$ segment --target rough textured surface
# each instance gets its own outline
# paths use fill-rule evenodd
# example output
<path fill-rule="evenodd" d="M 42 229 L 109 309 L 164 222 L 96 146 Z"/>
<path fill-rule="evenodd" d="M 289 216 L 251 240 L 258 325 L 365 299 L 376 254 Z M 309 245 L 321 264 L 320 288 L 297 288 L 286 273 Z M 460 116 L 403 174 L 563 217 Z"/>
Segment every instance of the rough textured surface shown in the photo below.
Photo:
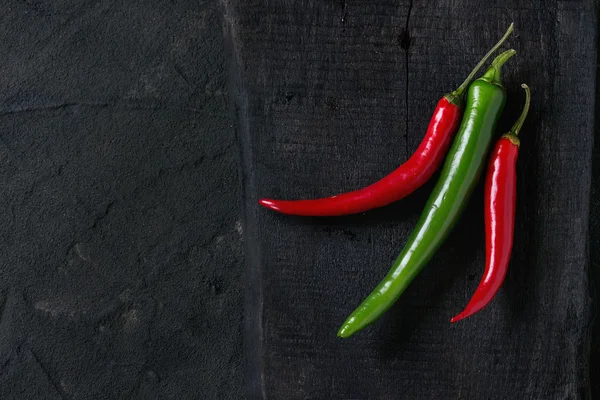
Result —
<path fill-rule="evenodd" d="M 512 398 L 585 398 L 587 295 L 585 269 L 586 189 L 590 173 L 594 19 L 590 1 L 485 2 L 487 8 L 470 1 L 460 10 L 456 2 L 318 1 L 215 0 L 129 1 L 8 0 L 0 17 L 2 90 L 0 94 L 0 181 L 2 185 L 0 219 L 0 399 L 167 398 L 235 399 L 265 395 L 270 398 Z M 529 193 L 519 204 L 521 244 L 505 288 L 488 312 L 461 326 L 449 327 L 446 320 L 463 306 L 477 283 L 483 252 L 481 237 L 468 231 L 482 228 L 479 190 L 452 238 L 399 304 L 376 327 L 345 343 L 333 337 L 341 320 L 383 274 L 403 244 L 432 185 L 427 186 L 405 202 L 359 216 L 326 220 L 286 218 L 256 208 L 256 196 L 313 196 L 361 186 L 391 170 L 416 147 L 429 111 L 438 97 L 461 81 L 468 69 L 514 18 L 519 36 L 510 40 L 520 54 L 504 73 L 513 103 L 506 109 L 506 126 L 516 115 L 523 99 L 517 83 L 527 81 L 535 92 L 535 106 L 524 130 L 520 190 Z M 591 211 L 591 273 L 600 283 L 600 138 L 595 146 Z M 248 386 L 243 387 L 242 326 L 242 283 L 246 284 Z M 596 317 L 591 344 L 591 377 L 600 372 L 600 318 Z M 229 117 L 221 20 L 224 16 L 234 120 Z M 242 149 L 242 194 L 239 189 L 234 121 Z M 246 239 L 247 276 L 244 280 L 242 238 Z M 238 210 L 243 193 L 245 224 Z M 600 396 L 597 378 L 591 388 Z"/>
<path fill-rule="evenodd" d="M 592 181 L 590 201 L 590 271 L 592 296 L 594 300 L 592 310 L 591 347 L 590 362 L 590 377 L 600 376 L 600 120 L 598 116 L 600 112 L 600 85 L 596 84 L 596 103 L 595 116 L 596 114 L 593 154 L 593 160 Z M 600 398 L 600 379 L 592 379 L 592 392 L 593 398 Z M 600 82 L 600 69 L 597 69 L 596 82 Z M 600 59 L 600 54 L 596 54 Z M 600 66 L 600 61 L 596 63 Z M 597 11 L 600 13 L 600 7 Z"/>
<path fill-rule="evenodd" d="M 0 19 L 2 90 L 0 96 L 0 237 L 0 399 L 242 398 L 242 292 L 243 258 L 237 168 L 238 153 L 228 107 L 220 7 L 216 1 L 5 1 Z"/>
<path fill-rule="evenodd" d="M 242 151 L 246 257 L 248 276 L 246 327 L 250 398 L 299 399 L 315 398 L 378 399 L 456 398 L 483 399 L 529 398 L 550 399 L 589 397 L 588 367 L 590 300 L 588 285 L 588 222 L 594 111 L 596 11 L 593 1 L 511 1 L 505 2 L 453 1 L 310 1 L 224 0 L 226 34 L 229 43 L 237 128 Z M 334 336 L 341 322 L 384 275 L 411 231 L 432 184 L 396 205 L 356 216 L 333 219 L 294 218 L 259 209 L 256 202 L 260 196 L 294 198 L 328 195 L 365 185 L 391 171 L 416 148 L 439 96 L 457 86 L 482 54 L 496 41 L 511 21 L 516 23 L 516 34 L 509 42 L 520 54 L 508 64 L 503 75 L 510 97 L 499 130 L 507 130 L 524 102 L 518 83 L 527 82 L 533 90 L 533 107 L 523 130 L 519 170 L 516 242 L 509 276 L 493 304 L 474 318 L 452 326 L 448 320 L 465 305 L 479 281 L 484 259 L 481 186 L 450 239 L 397 303 L 378 323 L 347 341 Z"/>

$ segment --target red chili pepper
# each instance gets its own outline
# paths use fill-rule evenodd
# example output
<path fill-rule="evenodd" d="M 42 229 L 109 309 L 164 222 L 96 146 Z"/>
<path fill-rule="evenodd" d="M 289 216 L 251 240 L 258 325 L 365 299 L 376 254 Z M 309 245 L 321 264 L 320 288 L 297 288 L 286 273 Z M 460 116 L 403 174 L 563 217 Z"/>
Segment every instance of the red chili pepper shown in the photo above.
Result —
<path fill-rule="evenodd" d="M 530 90 L 526 84 L 521 84 L 526 93 L 525 105 L 521 115 L 509 132 L 499 139 L 491 155 L 486 176 L 484 198 L 484 212 L 486 239 L 486 264 L 484 274 L 473 296 L 464 310 L 453 318 L 450 322 L 456 322 L 468 317 L 484 308 L 493 298 L 503 283 L 507 271 L 512 249 L 513 241 L 516 194 L 516 164 L 520 142 L 518 138 L 518 134 L 528 113 L 530 102 Z"/>
<path fill-rule="evenodd" d="M 505 34 L 500 40 L 480 61 L 459 88 L 443 97 L 438 103 L 424 138 L 415 152 L 405 163 L 391 173 L 380 180 L 362 189 L 325 198 L 305 200 L 284 200 L 260 199 L 258 203 L 267 208 L 286 214 L 306 216 L 337 216 L 364 212 L 374 208 L 381 207 L 406 197 L 427 182 L 441 164 L 460 123 L 464 104 L 464 95 L 468 86 L 471 82 L 480 68 L 486 61 L 502 44 L 514 29 L 512 23 Z"/>
<path fill-rule="evenodd" d="M 462 115 L 462 108 L 450 102 L 444 96 L 439 102 L 424 138 L 414 154 L 403 164 L 391 173 L 380 180 L 362 189 L 326 198 L 319 199 L 288 201 L 282 200 L 260 199 L 259 203 L 268 208 L 286 214 L 309 216 L 337 216 L 363 212 L 373 208 L 384 206 L 405 197 L 424 184 L 433 174 L 443 160 L 453 136 L 457 129 Z"/>

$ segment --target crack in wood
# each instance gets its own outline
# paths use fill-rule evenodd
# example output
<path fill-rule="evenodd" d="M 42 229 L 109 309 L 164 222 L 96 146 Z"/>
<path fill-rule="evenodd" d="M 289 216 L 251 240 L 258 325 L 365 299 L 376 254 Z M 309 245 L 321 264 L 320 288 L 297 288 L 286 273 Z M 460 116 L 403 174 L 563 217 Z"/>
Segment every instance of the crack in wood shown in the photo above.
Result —
<path fill-rule="evenodd" d="M 408 138 L 409 132 L 409 51 L 410 44 L 409 23 L 413 5 L 413 0 L 410 0 L 405 26 L 400 43 L 401 48 L 405 51 L 405 72 L 406 76 L 405 85 L 405 154 L 406 154 L 405 158 L 409 158 L 409 142 Z"/>

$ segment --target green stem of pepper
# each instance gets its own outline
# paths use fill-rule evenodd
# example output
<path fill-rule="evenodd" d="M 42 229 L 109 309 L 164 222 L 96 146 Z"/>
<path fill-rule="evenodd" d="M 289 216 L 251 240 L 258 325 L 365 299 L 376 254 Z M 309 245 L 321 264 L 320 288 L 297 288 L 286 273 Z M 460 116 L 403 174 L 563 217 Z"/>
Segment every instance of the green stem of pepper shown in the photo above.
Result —
<path fill-rule="evenodd" d="M 461 85 L 457 89 L 450 93 L 445 96 L 448 101 L 453 104 L 462 108 L 464 101 L 464 95 L 468 87 L 474 79 L 479 70 L 488 59 L 505 41 L 508 37 L 513 31 L 514 27 L 514 23 L 511 23 L 509 27 L 503 36 L 488 52 L 478 63 L 473 69 Z"/>
<path fill-rule="evenodd" d="M 516 54 L 516 50 L 511 49 L 502 53 L 495 58 L 490 67 L 484 74 L 480 79 L 481 79 L 490 83 L 501 86 L 501 73 L 500 73 L 502 65 L 507 62 L 510 58 Z"/>
<path fill-rule="evenodd" d="M 526 98 L 524 107 L 522 112 L 520 116 L 514 124 L 510 130 L 509 133 L 515 136 L 518 136 L 520 130 L 527 116 L 529 110 L 530 104 L 530 88 L 524 83 L 520 86 L 526 91 Z"/>
<path fill-rule="evenodd" d="M 530 104 L 530 90 L 528 86 L 524 83 L 520 86 L 525 90 L 526 94 L 526 98 L 524 107 L 522 112 L 520 116 L 514 124 L 508 133 L 503 134 L 502 137 L 510 141 L 514 146 L 520 147 L 520 140 L 518 137 L 519 132 L 527 116 L 529 110 Z"/>

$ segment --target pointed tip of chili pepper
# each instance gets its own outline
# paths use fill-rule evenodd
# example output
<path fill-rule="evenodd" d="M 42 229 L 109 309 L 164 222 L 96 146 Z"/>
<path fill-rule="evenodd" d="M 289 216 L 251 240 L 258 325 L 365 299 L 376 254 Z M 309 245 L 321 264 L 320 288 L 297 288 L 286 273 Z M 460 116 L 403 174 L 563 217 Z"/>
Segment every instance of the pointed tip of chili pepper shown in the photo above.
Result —
<path fill-rule="evenodd" d="M 468 317 L 470 315 L 463 313 L 465 312 L 462 312 L 460 313 L 452 318 L 451 318 L 450 322 L 452 323 L 457 322 L 463 319 Z"/>
<path fill-rule="evenodd" d="M 479 311 L 482 307 L 473 308 L 471 304 L 469 304 L 464 310 L 455 316 L 449 321 L 452 323 L 457 322 L 473 315 Z"/>
<path fill-rule="evenodd" d="M 347 338 L 352 335 L 352 334 L 353 333 L 349 332 L 348 327 L 345 323 L 338 331 L 337 334 L 338 337 L 343 338 Z"/>
<path fill-rule="evenodd" d="M 364 326 L 357 326 L 355 323 L 356 319 L 352 316 L 350 316 L 343 324 L 339 329 L 337 333 L 337 336 L 341 338 L 347 338 L 351 336 L 362 328 Z"/>
<path fill-rule="evenodd" d="M 259 199 L 258 203 L 262 206 L 269 209 L 276 211 L 279 211 L 280 207 L 278 206 L 278 202 L 275 200 L 264 198 L 260 199 Z"/>

